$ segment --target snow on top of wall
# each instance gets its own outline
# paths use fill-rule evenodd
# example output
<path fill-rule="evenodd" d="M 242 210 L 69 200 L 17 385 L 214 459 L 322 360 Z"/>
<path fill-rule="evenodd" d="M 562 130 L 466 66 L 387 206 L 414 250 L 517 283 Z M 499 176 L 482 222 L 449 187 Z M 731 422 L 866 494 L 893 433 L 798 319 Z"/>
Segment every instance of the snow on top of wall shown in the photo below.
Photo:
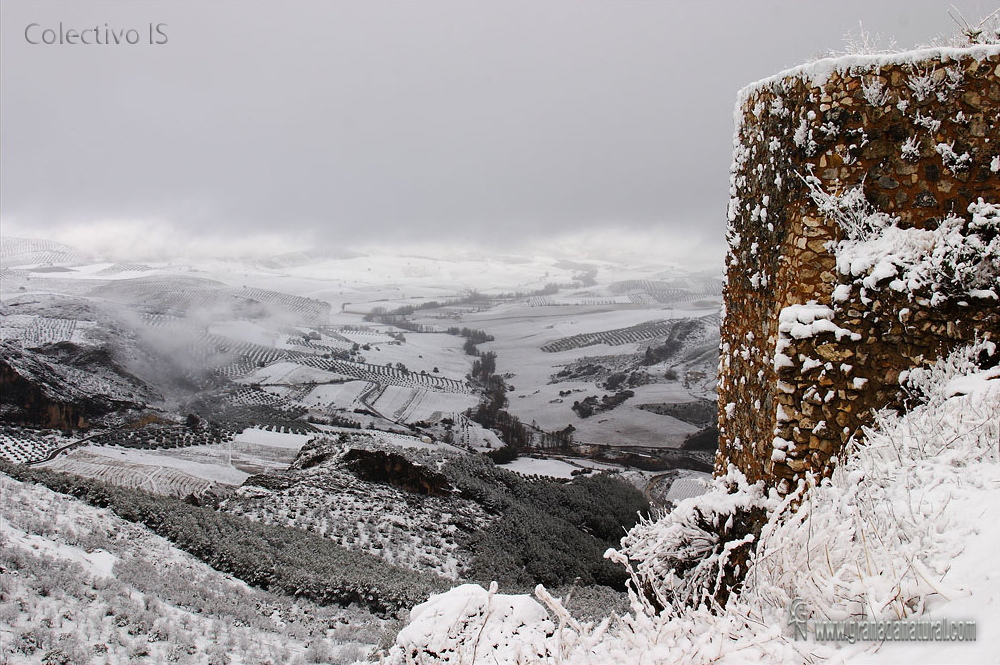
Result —
<path fill-rule="evenodd" d="M 875 54 L 854 54 L 825 58 L 793 67 L 750 84 L 739 91 L 737 109 L 753 96 L 763 90 L 780 88 L 787 79 L 798 78 L 813 86 L 823 86 L 834 72 L 842 73 L 846 72 L 878 70 L 885 67 L 909 64 L 914 65 L 936 60 L 943 62 L 968 58 L 973 58 L 980 61 L 993 56 L 1000 55 L 1000 45 L 989 44 L 964 47 L 936 47 L 917 49 L 895 53 Z"/>

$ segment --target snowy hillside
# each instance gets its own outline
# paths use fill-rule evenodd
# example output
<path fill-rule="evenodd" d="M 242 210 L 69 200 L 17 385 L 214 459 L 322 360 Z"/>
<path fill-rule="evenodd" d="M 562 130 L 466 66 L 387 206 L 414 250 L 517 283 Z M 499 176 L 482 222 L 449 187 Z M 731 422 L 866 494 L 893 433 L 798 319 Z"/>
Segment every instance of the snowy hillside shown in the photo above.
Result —
<path fill-rule="evenodd" d="M 384 622 L 358 609 L 325 608 L 256 590 L 195 560 L 144 528 L 124 521 L 105 509 L 98 509 L 36 485 L 25 484 L 0 474 L 4 510 L 0 522 L 0 663 L 113 663 L 136 662 L 228 663 L 353 662 L 364 659 L 379 639 Z"/>
<path fill-rule="evenodd" d="M 629 566 L 633 578 L 632 612 L 596 624 L 576 622 L 541 586 L 535 592 L 542 605 L 526 596 L 506 596 L 474 586 L 458 587 L 414 609 L 410 625 L 399 634 L 389 663 L 432 661 L 452 663 L 736 663 L 877 662 L 996 663 L 1000 658 L 1000 640 L 995 619 L 1000 611 L 1000 450 L 1000 368 L 981 369 L 976 361 L 996 353 L 993 343 L 981 342 L 941 361 L 932 369 L 912 372 L 908 385 L 923 402 L 904 415 L 880 414 L 879 424 L 826 481 L 802 488 L 784 499 L 746 484 L 735 470 L 708 494 L 681 502 L 675 510 L 659 519 L 640 523 L 608 557 Z M 847 620 L 896 622 L 948 620 L 976 622 L 975 641 L 877 641 L 837 642 L 820 639 L 826 622 Z M 743 587 L 736 589 L 723 610 L 710 611 L 711 599 L 729 558 L 741 543 L 756 543 Z M 770 518 L 757 539 L 725 540 L 717 532 L 736 534 L 741 517 L 754 507 L 769 510 Z M 808 628 L 807 639 L 797 640 L 789 618 L 802 619 Z M 707 600 L 695 609 L 679 600 L 699 596 Z"/>

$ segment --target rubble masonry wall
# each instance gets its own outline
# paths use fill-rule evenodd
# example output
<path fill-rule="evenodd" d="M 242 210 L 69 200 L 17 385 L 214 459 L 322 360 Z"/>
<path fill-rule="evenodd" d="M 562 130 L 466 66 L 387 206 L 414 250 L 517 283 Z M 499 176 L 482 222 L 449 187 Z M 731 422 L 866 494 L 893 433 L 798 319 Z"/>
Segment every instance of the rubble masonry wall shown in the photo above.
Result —
<path fill-rule="evenodd" d="M 783 489 L 807 471 L 825 472 L 849 439 L 870 421 L 873 409 L 901 406 L 900 373 L 937 358 L 958 344 L 978 336 L 1000 340 L 1000 305 L 987 294 L 966 298 L 934 298 L 934 294 L 863 287 L 858 279 L 839 273 L 832 244 L 845 236 L 840 224 L 821 215 L 802 178 L 813 174 L 827 193 L 860 186 L 873 207 L 899 218 L 899 227 L 932 228 L 949 213 L 966 216 L 971 202 L 1000 202 L 1000 47 L 985 46 L 962 49 L 937 49 L 887 56 L 856 56 L 820 61 L 757 83 L 742 91 L 737 105 L 728 236 L 729 246 L 719 379 L 719 446 L 717 474 L 733 463 L 750 479 Z M 811 303 L 833 310 L 830 329 L 799 339 L 789 334 L 788 307 Z"/>

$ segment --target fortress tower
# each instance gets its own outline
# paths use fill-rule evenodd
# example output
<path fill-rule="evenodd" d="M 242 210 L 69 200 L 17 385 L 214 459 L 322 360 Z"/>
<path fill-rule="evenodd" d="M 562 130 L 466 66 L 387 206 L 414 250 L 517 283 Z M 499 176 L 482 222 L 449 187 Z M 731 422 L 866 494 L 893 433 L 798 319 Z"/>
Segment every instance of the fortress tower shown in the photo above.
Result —
<path fill-rule="evenodd" d="M 904 395 L 900 382 L 912 368 L 929 363 L 961 343 L 980 337 L 1000 342 L 1000 238 L 1000 47 L 996 45 L 820 60 L 751 85 L 741 92 L 736 109 L 728 237 L 727 277 L 719 375 L 720 439 L 717 472 L 734 463 L 752 481 L 762 479 L 784 491 L 806 471 L 823 472 L 878 408 L 901 406 Z"/>

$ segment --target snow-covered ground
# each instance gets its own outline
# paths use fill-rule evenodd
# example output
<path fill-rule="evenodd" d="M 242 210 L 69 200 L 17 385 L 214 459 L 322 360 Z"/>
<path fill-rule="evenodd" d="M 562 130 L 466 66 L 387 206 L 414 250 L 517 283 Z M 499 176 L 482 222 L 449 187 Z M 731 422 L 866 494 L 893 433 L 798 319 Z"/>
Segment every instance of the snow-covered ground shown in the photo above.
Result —
<path fill-rule="evenodd" d="M 980 371 L 970 362 L 988 342 L 971 351 L 958 352 L 925 373 L 912 372 L 911 387 L 925 392 L 926 402 L 904 415 L 881 414 L 878 427 L 866 432 L 866 443 L 854 449 L 829 480 L 806 488 L 805 500 L 765 496 L 748 485 L 734 496 L 723 488 L 682 502 L 661 520 L 641 523 L 630 533 L 622 553 L 609 554 L 620 562 L 637 561 L 636 574 L 664 586 L 664 594 L 687 583 L 664 565 L 683 543 L 691 544 L 687 515 L 722 514 L 742 496 L 771 508 L 771 517 L 760 538 L 743 587 L 720 613 L 668 604 L 662 613 L 634 593 L 631 613 L 594 624 L 577 622 L 541 586 L 535 591 L 538 602 L 526 596 L 506 596 L 477 587 L 463 586 L 432 598 L 411 614 L 411 624 L 399 634 L 388 663 L 419 662 L 416 657 L 447 663 L 562 663 L 605 665 L 624 663 L 905 663 L 1000 663 L 1000 463 L 1000 368 Z M 818 641 L 815 626 L 822 621 L 941 621 L 976 621 L 976 641 Z M 799 641 L 790 622 L 792 607 L 810 631 Z"/>
<path fill-rule="evenodd" d="M 530 457 L 521 457 L 509 463 L 499 466 L 524 475 L 534 475 L 567 479 L 572 478 L 572 471 L 579 471 L 581 467 L 556 459 L 541 459 Z"/>
<path fill-rule="evenodd" d="M 315 408 L 335 406 L 349 411 L 361 405 L 359 400 L 362 394 L 372 387 L 368 381 L 354 380 L 345 383 L 318 385 L 301 400 L 302 404 L 311 408 Z"/>
<path fill-rule="evenodd" d="M 284 385 L 325 384 L 352 379 L 345 375 L 289 362 L 277 362 L 258 369 L 240 380 L 241 383 L 251 384 L 256 383 L 268 385 Z"/>
<path fill-rule="evenodd" d="M 404 331 L 405 344 L 396 343 L 388 344 L 369 341 L 369 349 L 360 351 L 368 363 L 384 365 L 401 363 L 414 372 L 424 371 L 433 375 L 462 380 L 469 372 L 473 359 L 463 351 L 464 338 L 444 333 L 415 333 Z M 344 331 L 343 336 L 352 336 L 361 343 L 365 343 L 362 336 L 355 333 Z"/>
<path fill-rule="evenodd" d="M 298 450 L 310 439 L 310 435 L 267 430 L 259 427 L 251 427 L 236 435 L 233 440 L 234 444 L 243 443 L 275 448 Z"/>
<path fill-rule="evenodd" d="M 95 508 L 37 485 L 23 484 L 0 474 L 3 513 L 0 526 L 0 661 L 14 665 L 46 663 L 210 662 L 249 665 L 253 663 L 328 662 L 347 663 L 364 662 L 378 640 L 384 622 L 361 610 L 326 608 L 267 594 L 208 567 L 142 527 L 122 520 L 108 510 Z"/>
<path fill-rule="evenodd" d="M 117 484 L 143 488 L 156 493 L 185 495 L 193 491 L 202 491 L 214 484 L 239 485 L 247 478 L 248 474 L 230 465 L 226 460 L 223 448 L 226 444 L 214 444 L 218 454 L 209 461 L 199 461 L 190 457 L 181 457 L 176 454 L 185 449 L 167 449 L 146 451 L 116 446 L 85 446 L 73 450 L 45 464 L 46 468 L 104 480 Z M 165 473 L 166 470 L 174 470 L 181 473 Z M 211 446 L 197 446 L 196 448 L 208 448 Z M 125 480 L 127 475 L 132 481 Z"/>
<path fill-rule="evenodd" d="M 479 399 L 474 395 L 455 393 L 444 393 L 418 388 L 410 388 L 399 386 L 387 386 L 374 405 L 385 416 L 398 422 L 413 422 L 430 420 L 435 414 L 451 417 L 477 405 Z"/>
<path fill-rule="evenodd" d="M 578 457 L 542 458 L 522 456 L 513 461 L 498 466 L 526 476 L 540 476 L 561 479 L 572 479 L 575 474 L 608 471 L 623 474 L 633 471 L 621 466 L 611 464 L 596 462 L 586 458 Z M 698 473 L 683 470 L 679 473 Z M 645 486 L 644 480 L 637 485 Z M 698 474 L 704 476 L 708 474 Z"/>

